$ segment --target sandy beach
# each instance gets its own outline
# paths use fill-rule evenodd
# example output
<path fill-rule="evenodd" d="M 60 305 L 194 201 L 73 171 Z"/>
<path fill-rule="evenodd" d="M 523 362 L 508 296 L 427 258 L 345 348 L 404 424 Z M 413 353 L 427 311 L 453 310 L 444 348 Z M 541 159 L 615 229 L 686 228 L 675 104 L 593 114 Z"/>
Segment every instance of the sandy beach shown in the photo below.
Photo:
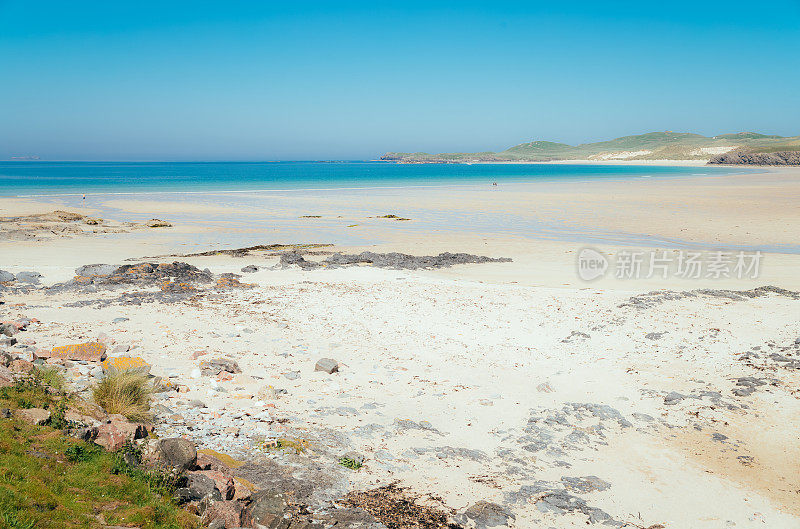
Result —
<path fill-rule="evenodd" d="M 0 271 L 41 273 L 34 283 L 13 280 L 0 284 L 0 320 L 37 319 L 17 344 L 0 346 L 14 354 L 32 354 L 64 344 L 101 339 L 119 356 L 140 357 L 176 389 L 155 395 L 156 429 L 161 437 L 182 436 L 246 463 L 240 476 L 260 488 L 275 485 L 271 467 L 309 486 L 302 499 L 312 512 L 329 512 L 344 494 L 397 482 L 448 512 L 465 527 L 492 527 L 464 513 L 477 502 L 491 502 L 501 526 L 525 528 L 600 525 L 647 528 L 795 528 L 800 526 L 800 446 L 797 442 L 800 378 L 800 243 L 800 169 L 772 169 L 727 176 L 707 176 L 699 166 L 696 176 L 677 178 L 342 191 L 117 195 L 78 197 L 0 198 Z M 76 282 L 76 269 L 86 264 L 133 265 L 185 262 L 208 275 L 182 292 L 155 282 L 108 283 L 109 270 Z M 367 263 L 336 265 L 332 255 L 366 252 L 434 256 L 446 251 L 509 260 L 406 269 Z M 609 270 L 591 282 L 581 278 L 577 269 L 586 247 L 605 257 Z M 76 212 L 102 222 L 53 221 L 46 226 L 20 217 L 56 211 Z M 201 362 L 222 357 L 236 361 L 241 373 L 206 376 Z M 700 277 L 680 277 L 679 269 L 690 252 L 698 253 L 705 267 Z M 759 252 L 759 269 L 740 274 L 733 268 L 739 255 L 749 258 Z M 213 251 L 274 244 L 331 245 L 218 253 Z M 625 278 L 620 265 L 635 254 L 644 268 Z M 277 438 L 303 444 L 303 451 L 270 449 Z M 336 463 L 347 453 L 364 461 L 357 472 Z M 717 278 L 708 263 L 723 251 L 727 268 Z M 314 369 L 321 358 L 335 359 L 339 369 L 331 373 Z M 73 382 L 81 392 L 91 387 L 94 375 L 81 373 Z M 646 267 L 654 255 L 667 264 L 650 275 Z M 146 227 L 149 219 L 164 219 L 170 227 Z M 223 274 L 238 274 L 233 285 Z"/>

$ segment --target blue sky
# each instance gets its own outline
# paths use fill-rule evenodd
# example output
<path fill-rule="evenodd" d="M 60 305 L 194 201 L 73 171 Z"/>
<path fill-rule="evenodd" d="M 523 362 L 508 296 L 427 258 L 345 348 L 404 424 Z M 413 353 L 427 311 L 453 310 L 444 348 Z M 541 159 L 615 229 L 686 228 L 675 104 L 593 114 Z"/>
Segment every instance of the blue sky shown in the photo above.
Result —
<path fill-rule="evenodd" d="M 712 134 L 750 130 L 786 135 L 800 135 L 800 1 L 608 2 L 390 2 L 144 1 L 0 1 L 0 160 L 19 155 L 40 155 L 43 159 L 94 160 L 201 160 L 370 159 L 388 150 L 429 152 L 499 150 L 534 138 L 577 143 L 657 130 L 677 130 Z"/>

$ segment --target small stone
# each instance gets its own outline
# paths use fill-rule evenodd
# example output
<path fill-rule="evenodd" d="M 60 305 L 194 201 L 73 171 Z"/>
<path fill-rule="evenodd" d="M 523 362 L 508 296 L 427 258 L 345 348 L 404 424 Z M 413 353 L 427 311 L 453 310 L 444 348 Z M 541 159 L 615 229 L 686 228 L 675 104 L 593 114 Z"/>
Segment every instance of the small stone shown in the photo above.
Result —
<path fill-rule="evenodd" d="M 207 407 L 205 403 L 199 400 L 195 399 L 194 399 L 190 401 L 189 400 L 188 407 L 191 408 L 205 408 Z"/>
<path fill-rule="evenodd" d="M 315 371 L 321 371 L 326 373 L 331 374 L 339 371 L 339 365 L 337 361 L 333 359 L 327 358 L 322 358 L 318 360 L 315 366 Z"/>
<path fill-rule="evenodd" d="M 172 227 L 172 224 L 166 221 L 165 221 L 158 219 L 151 219 L 145 223 L 146 226 L 151 228 L 168 227 Z"/>
<path fill-rule="evenodd" d="M 544 393 L 550 393 L 554 392 L 554 390 L 552 386 L 551 386 L 549 382 L 543 382 L 536 386 L 537 391 Z"/>
<path fill-rule="evenodd" d="M 301 378 L 301 375 L 300 371 L 290 371 L 288 372 L 283 374 L 284 377 L 290 380 L 295 380 Z"/>
<path fill-rule="evenodd" d="M 117 317 L 112 320 L 112 323 L 121 323 L 129 321 L 129 318 L 125 317 Z"/>
<path fill-rule="evenodd" d="M 253 265 L 247 265 L 241 269 L 241 272 L 246 273 L 254 273 L 258 271 L 259 269 L 257 266 Z"/>
<path fill-rule="evenodd" d="M 672 391 L 667 394 L 664 398 L 664 404 L 669 405 L 674 405 L 681 401 L 685 398 L 685 395 Z"/>

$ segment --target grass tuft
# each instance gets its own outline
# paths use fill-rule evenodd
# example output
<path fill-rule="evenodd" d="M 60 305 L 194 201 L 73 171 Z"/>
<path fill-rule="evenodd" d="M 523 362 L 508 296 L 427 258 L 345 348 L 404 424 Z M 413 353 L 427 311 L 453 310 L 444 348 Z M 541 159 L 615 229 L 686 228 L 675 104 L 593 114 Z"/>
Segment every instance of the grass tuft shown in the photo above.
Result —
<path fill-rule="evenodd" d="M 344 457 L 339 458 L 339 464 L 344 467 L 353 470 L 359 470 L 364 464 L 352 458 Z"/>
<path fill-rule="evenodd" d="M 119 371 L 113 370 L 106 374 L 93 390 L 93 397 L 96 403 L 102 407 L 108 414 L 120 414 L 133 421 L 140 421 L 149 420 L 150 400 L 152 388 L 145 374 L 134 371 Z"/>

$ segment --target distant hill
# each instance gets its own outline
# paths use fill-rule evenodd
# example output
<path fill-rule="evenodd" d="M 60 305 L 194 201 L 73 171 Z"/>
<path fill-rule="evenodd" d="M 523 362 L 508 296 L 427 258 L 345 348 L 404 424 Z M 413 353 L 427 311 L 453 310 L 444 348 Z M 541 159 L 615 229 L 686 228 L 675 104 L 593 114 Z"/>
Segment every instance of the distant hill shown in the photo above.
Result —
<path fill-rule="evenodd" d="M 754 153 L 788 151 L 800 151 L 800 136 L 786 137 L 749 132 L 744 132 L 707 137 L 697 134 L 667 131 L 620 137 L 612 140 L 573 146 L 568 144 L 545 141 L 534 141 L 520 144 L 499 152 L 455 153 L 430 154 L 426 153 L 387 153 L 380 159 L 405 163 L 461 163 L 503 161 L 532 162 L 566 160 L 688 160 L 707 161 L 717 156 L 737 150 L 744 153 Z"/>

